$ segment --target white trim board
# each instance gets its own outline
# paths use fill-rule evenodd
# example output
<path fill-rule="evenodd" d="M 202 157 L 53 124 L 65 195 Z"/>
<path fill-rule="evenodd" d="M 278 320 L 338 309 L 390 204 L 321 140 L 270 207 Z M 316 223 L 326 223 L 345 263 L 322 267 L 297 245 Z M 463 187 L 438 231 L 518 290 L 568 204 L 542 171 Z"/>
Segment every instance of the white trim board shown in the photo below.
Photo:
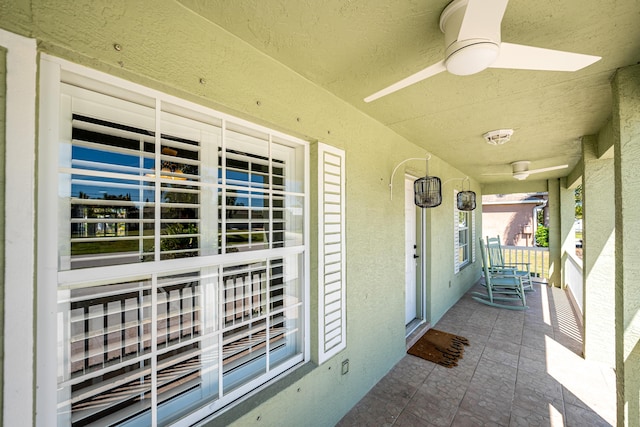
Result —
<path fill-rule="evenodd" d="M 5 425 L 28 425 L 34 411 L 33 393 L 35 344 L 33 335 L 34 313 L 35 239 L 35 180 L 36 86 L 37 56 L 36 41 L 0 29 L 0 45 L 6 48 L 6 94 L 5 211 L 4 334 L 4 353 L 3 418 Z"/>

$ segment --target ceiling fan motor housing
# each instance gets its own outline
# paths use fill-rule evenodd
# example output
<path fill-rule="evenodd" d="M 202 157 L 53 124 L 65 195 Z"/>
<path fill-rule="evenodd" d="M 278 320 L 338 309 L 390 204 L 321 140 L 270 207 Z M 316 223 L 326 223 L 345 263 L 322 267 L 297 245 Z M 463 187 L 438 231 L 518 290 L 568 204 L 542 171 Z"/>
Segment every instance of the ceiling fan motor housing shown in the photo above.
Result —
<path fill-rule="evenodd" d="M 530 161 L 518 161 L 511 164 L 512 168 L 512 177 L 518 180 L 523 180 L 527 178 L 530 174 L 529 169 Z"/>
<path fill-rule="evenodd" d="M 448 72 L 457 75 L 469 75 L 477 73 L 489 67 L 498 57 L 500 50 L 500 27 L 496 28 L 492 38 L 469 38 L 458 41 L 458 37 L 467 7 L 468 0 L 454 0 L 445 9 L 442 13 L 440 19 L 440 28 L 445 36 L 445 65 Z"/>

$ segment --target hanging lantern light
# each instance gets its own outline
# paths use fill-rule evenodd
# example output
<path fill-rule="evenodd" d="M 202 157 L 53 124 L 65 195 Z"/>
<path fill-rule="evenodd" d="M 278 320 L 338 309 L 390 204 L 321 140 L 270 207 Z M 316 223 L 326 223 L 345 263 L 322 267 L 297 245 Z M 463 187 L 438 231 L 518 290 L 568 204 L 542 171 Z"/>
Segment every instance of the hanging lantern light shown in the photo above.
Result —
<path fill-rule="evenodd" d="M 414 181 L 414 201 L 416 205 L 422 208 L 431 208 L 439 206 L 442 202 L 441 187 L 441 181 L 439 177 L 425 176 Z"/>
<path fill-rule="evenodd" d="M 473 211 L 476 207 L 476 193 L 469 190 L 467 191 L 462 191 L 458 192 L 457 197 L 457 209 L 463 211 Z M 469 180 L 466 177 L 465 180 Z M 463 186 L 464 188 L 464 181 Z"/>
<path fill-rule="evenodd" d="M 441 184 L 441 179 L 438 177 L 428 175 L 428 162 L 430 156 L 426 160 L 426 176 L 418 179 L 414 181 L 414 201 L 416 205 L 422 208 L 432 208 L 438 206 L 442 203 Z"/>

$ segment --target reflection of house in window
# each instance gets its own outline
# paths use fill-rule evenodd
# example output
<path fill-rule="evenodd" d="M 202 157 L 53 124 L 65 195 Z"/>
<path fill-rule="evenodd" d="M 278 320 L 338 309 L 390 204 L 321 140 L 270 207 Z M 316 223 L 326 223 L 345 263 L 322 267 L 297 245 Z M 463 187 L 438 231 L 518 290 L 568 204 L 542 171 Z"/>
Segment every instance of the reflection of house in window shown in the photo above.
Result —
<path fill-rule="evenodd" d="M 113 420 L 123 420 L 150 406 L 148 392 L 150 385 L 147 363 L 140 363 L 139 358 L 151 352 L 152 343 L 150 321 L 151 315 L 151 283 L 147 281 L 135 281 L 73 291 L 71 304 L 70 375 L 74 384 L 71 396 L 73 425 L 83 425 L 109 417 Z M 156 340 L 158 349 L 173 348 L 158 359 L 160 400 L 166 400 L 201 385 L 205 367 L 216 362 L 201 360 L 205 341 L 200 339 L 202 332 L 202 288 L 197 274 L 188 273 L 163 277 L 159 282 L 156 308 L 158 315 Z M 103 380 L 102 389 L 96 388 L 96 373 L 98 379 Z M 99 375 L 101 370 L 108 370 L 107 374 Z M 91 376 L 92 380 L 82 381 L 86 376 Z"/>
<path fill-rule="evenodd" d="M 150 406 L 148 364 L 139 361 L 152 350 L 151 315 L 151 281 L 142 280 L 74 290 L 71 295 L 70 353 L 72 392 L 71 397 L 74 424 L 81 425 L 109 417 L 120 421 Z M 284 309 L 293 302 L 287 299 L 283 259 L 225 267 L 223 271 L 223 287 L 222 316 L 224 324 L 222 355 L 222 369 L 226 393 L 241 385 L 245 379 L 266 372 L 268 351 L 271 367 L 295 353 L 298 345 L 290 331 L 291 323 L 298 320 Z M 214 354 L 205 355 L 209 342 L 205 336 L 203 281 L 207 282 L 195 272 L 168 276 L 159 279 L 156 309 L 157 313 L 156 344 L 158 349 L 169 349 L 158 360 L 158 400 L 162 402 L 186 393 L 209 387 L 219 379 L 215 371 L 218 361 Z M 108 370 L 108 374 L 99 375 L 102 370 Z"/>
<path fill-rule="evenodd" d="M 73 219 L 80 219 L 85 221 L 79 222 L 72 221 L 71 226 L 71 232 L 72 238 L 89 237 L 118 237 L 130 235 L 132 231 L 138 232 L 138 226 L 136 223 L 128 224 L 124 221 L 120 222 L 117 220 L 125 220 L 129 218 L 138 218 L 138 208 L 109 207 L 82 205 L 73 205 L 71 214 Z"/>

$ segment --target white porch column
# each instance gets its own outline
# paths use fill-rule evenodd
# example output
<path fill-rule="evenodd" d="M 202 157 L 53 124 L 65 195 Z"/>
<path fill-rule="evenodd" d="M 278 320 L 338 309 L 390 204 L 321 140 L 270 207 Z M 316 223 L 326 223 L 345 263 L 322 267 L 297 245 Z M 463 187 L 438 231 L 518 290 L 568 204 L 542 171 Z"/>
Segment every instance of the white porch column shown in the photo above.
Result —
<path fill-rule="evenodd" d="M 561 250 L 562 246 L 561 227 L 561 210 L 560 187 L 560 179 L 549 179 L 548 182 L 549 232 L 549 286 L 561 287 Z"/>

